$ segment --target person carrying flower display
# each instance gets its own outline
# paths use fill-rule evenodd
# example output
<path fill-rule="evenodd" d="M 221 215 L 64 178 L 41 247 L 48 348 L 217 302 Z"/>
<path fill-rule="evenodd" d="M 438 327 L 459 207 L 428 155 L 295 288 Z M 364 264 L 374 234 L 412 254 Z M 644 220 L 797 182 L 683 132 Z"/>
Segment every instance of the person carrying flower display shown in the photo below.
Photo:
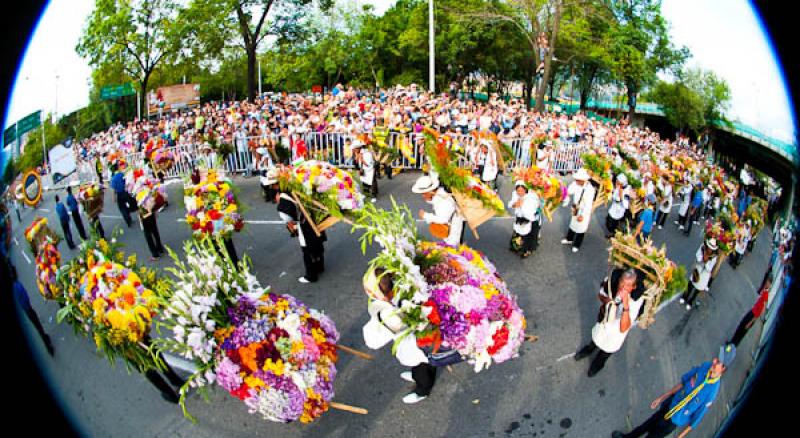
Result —
<path fill-rule="evenodd" d="M 56 210 L 65 238 L 70 249 L 75 249 L 76 245 L 74 244 L 70 228 L 70 220 L 68 215 L 67 210 L 61 202 L 59 196 L 55 195 Z"/>
<path fill-rule="evenodd" d="M 597 351 L 588 371 L 588 376 L 593 377 L 602 369 L 610 356 L 620 350 L 629 332 L 639 315 L 644 303 L 643 295 L 645 290 L 643 280 L 644 274 L 633 269 L 616 268 L 603 281 L 598 295 L 601 305 L 597 321 L 592 330 L 591 334 L 592 340 L 575 354 L 574 359 L 578 361 L 586 358 Z"/>
<path fill-rule="evenodd" d="M 680 201 L 678 212 L 679 216 L 678 220 L 674 221 L 675 225 L 678 225 L 679 230 L 684 230 L 687 225 L 687 220 L 689 216 L 690 205 L 692 200 L 692 194 L 693 188 L 688 179 L 685 177 L 683 185 L 679 190 L 677 194 Z"/>
<path fill-rule="evenodd" d="M 657 190 L 659 194 L 659 204 L 656 219 L 656 223 L 659 230 L 663 229 L 663 226 L 673 206 L 673 187 L 666 175 L 663 175 L 659 180 L 657 186 Z"/>
<path fill-rule="evenodd" d="M 610 201 L 611 203 L 608 209 L 608 214 L 606 220 L 606 227 L 608 231 L 606 238 L 611 238 L 619 227 L 621 221 L 625 217 L 629 207 L 630 197 L 630 191 L 627 178 L 624 174 L 619 174 L 616 179 L 616 184 L 614 189 L 611 194 Z"/>
<path fill-rule="evenodd" d="M 740 265 L 745 253 L 747 250 L 751 237 L 751 220 L 746 220 L 738 229 L 736 233 L 736 241 L 734 247 L 734 255 L 729 261 L 733 269 L 735 269 Z"/>
<path fill-rule="evenodd" d="M 458 212 L 456 201 L 450 193 L 440 186 L 438 179 L 426 175 L 417 179 L 412 189 L 413 193 L 421 194 L 423 199 L 434 208 L 432 214 L 419 209 L 419 218 L 427 223 L 432 234 L 439 239 L 450 245 L 457 246 L 463 242 L 464 228 L 464 220 Z"/>
<path fill-rule="evenodd" d="M 587 182 L 590 177 L 586 170 L 582 168 L 577 171 L 573 176 L 574 180 L 568 189 L 568 197 L 564 202 L 564 206 L 570 205 L 572 210 L 571 219 L 567 236 L 560 242 L 565 245 L 572 245 L 572 252 L 577 253 L 583 241 L 585 233 L 588 229 L 591 219 L 591 215 L 596 191 L 593 185 Z"/>
<path fill-rule="evenodd" d="M 159 260 L 162 255 L 166 253 L 161 241 L 155 211 L 149 210 L 144 207 L 140 207 L 138 210 L 140 220 L 148 247 L 151 253 L 150 261 L 154 261 Z"/>
<path fill-rule="evenodd" d="M 637 238 L 639 243 L 642 244 L 650 237 L 654 222 L 654 213 L 651 198 L 644 198 L 644 210 L 640 213 L 638 224 L 633 234 L 635 238 Z"/>
<path fill-rule="evenodd" d="M 512 236 L 510 246 L 511 250 L 519 254 L 521 258 L 525 258 L 531 255 L 533 251 L 538 248 L 538 237 L 541 224 L 541 203 L 539 198 L 536 193 L 527 186 L 524 181 L 519 180 L 515 182 L 515 190 L 508 205 L 514 211 L 515 221 L 513 227 L 514 232 Z"/>
<path fill-rule="evenodd" d="M 78 207 L 77 201 L 73 195 L 70 187 L 68 186 L 66 189 L 67 194 L 66 201 L 67 206 L 73 219 L 75 223 L 76 228 L 82 240 L 87 240 L 87 235 L 85 231 Z"/>
<path fill-rule="evenodd" d="M 492 144 L 486 140 L 482 140 L 480 144 L 480 148 L 476 156 L 475 166 L 475 173 L 482 181 L 492 188 L 496 190 L 496 181 L 499 170 L 498 165 L 497 154 Z"/>
<path fill-rule="evenodd" d="M 700 291 L 707 292 L 709 289 L 709 282 L 711 278 L 711 274 L 716 264 L 718 246 L 715 238 L 710 238 L 703 243 L 696 253 L 696 261 L 687 289 L 680 299 L 680 304 L 685 304 L 687 310 L 691 310 L 693 304 Z"/>
<path fill-rule="evenodd" d="M 378 187 L 376 175 L 376 167 L 381 163 L 377 163 L 371 150 L 365 147 L 364 143 L 357 139 L 353 144 L 352 148 L 360 173 L 360 179 L 363 186 L 363 192 L 369 194 L 372 198 L 374 202 L 378 194 Z"/>
<path fill-rule="evenodd" d="M 281 218 L 285 223 L 292 237 L 297 237 L 301 248 L 305 270 L 305 275 L 298 278 L 299 283 L 310 283 L 317 282 L 320 274 L 324 272 L 324 242 L 328 240 L 325 231 L 317 235 L 308 220 L 302 212 L 296 202 L 289 194 L 279 190 L 276 195 L 277 209 Z"/>
<path fill-rule="evenodd" d="M 34 327 L 41 338 L 50 356 L 54 356 L 54 348 L 50 337 L 44 329 L 37 314 L 31 305 L 27 291 L 17 277 L 16 267 L 9 263 L 4 263 L 2 269 L 8 268 L 10 271 L 10 279 L 12 283 L 12 288 L 15 302 L 26 315 L 31 323 Z"/>

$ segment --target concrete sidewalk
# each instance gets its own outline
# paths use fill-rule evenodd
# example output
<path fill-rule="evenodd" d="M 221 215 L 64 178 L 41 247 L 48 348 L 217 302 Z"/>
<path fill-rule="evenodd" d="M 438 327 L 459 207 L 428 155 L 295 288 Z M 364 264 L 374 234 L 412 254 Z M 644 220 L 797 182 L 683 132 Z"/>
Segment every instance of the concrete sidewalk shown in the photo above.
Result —
<path fill-rule="evenodd" d="M 362 416 L 331 410 L 313 424 L 275 424 L 248 414 L 246 406 L 220 388 L 211 391 L 211 405 L 193 393 L 187 407 L 198 420 L 196 425 L 183 418 L 180 408 L 163 401 L 156 390 L 139 374 L 128 375 L 122 366 L 112 368 L 96 353 L 92 340 L 76 337 L 68 326 L 55 324 L 56 305 L 37 297 L 33 268 L 20 253 L 27 250 L 22 234 L 36 212 L 24 209 L 22 225 L 13 217 L 17 242 L 12 250 L 19 273 L 48 332 L 53 338 L 57 356 L 49 358 L 35 333 L 32 341 L 40 353 L 40 361 L 65 407 L 92 436 L 337 436 L 411 437 L 536 436 L 604 437 L 616 429 L 627 430 L 649 417 L 649 403 L 676 383 L 681 374 L 696 364 L 711 359 L 718 346 L 732 334 L 739 320 L 756 300 L 755 290 L 765 271 L 771 249 L 768 234 L 760 236 L 753 251 L 736 271 L 724 264 L 709 297 L 701 296 L 702 305 L 688 313 L 675 302 L 659 313 L 655 324 L 646 330 L 634 329 L 622 350 L 610 358 L 605 369 L 594 378 L 587 378 L 588 361 L 575 362 L 570 355 L 589 340 L 598 307 L 596 294 L 600 280 L 608 273 L 608 243 L 604 238 L 605 208 L 597 210 L 581 251 L 575 255 L 559 243 L 568 228 L 568 210 L 561 208 L 543 228 L 539 251 L 524 261 L 507 250 L 512 221 L 504 219 L 492 220 L 480 227 L 480 241 L 467 233 L 466 244 L 485 252 L 517 296 L 528 320 L 528 331 L 541 337 L 537 343 L 524 345 L 521 357 L 477 374 L 468 366 L 455 366 L 452 373 L 442 370 L 432 396 L 417 405 L 405 405 L 400 400 L 412 387 L 398 377 L 403 369 L 387 350 L 373 351 L 373 362 L 340 354 L 335 400 L 369 409 L 369 415 Z M 316 284 L 299 284 L 296 278 L 304 273 L 300 249 L 281 224 L 274 205 L 263 202 L 257 177 L 234 180 L 241 189 L 241 201 L 249 207 L 244 216 L 250 223 L 233 239 L 240 255 L 249 254 L 257 277 L 276 292 L 288 293 L 329 314 L 337 324 L 342 344 L 366 351 L 360 331 L 367 318 L 361 276 L 378 248 L 369 247 L 365 257 L 349 227 L 339 223 L 328 232 L 326 272 Z M 724 379 L 719 398 L 694 436 L 712 436 L 723 420 L 748 371 L 760 324 L 741 343 L 737 360 Z M 183 219 L 181 185 L 169 185 L 170 206 L 157 217 L 163 243 L 178 252 L 191 234 Z M 695 226 L 690 237 L 683 237 L 672 223 L 677 214 L 674 210 L 665 229 L 653 231 L 656 244 L 667 242 L 669 256 L 689 269 L 695 253 L 701 242 L 702 226 Z M 381 179 L 378 206 L 390 207 L 389 195 L 415 212 L 428 206 L 409 190 L 418 174 L 404 173 L 391 180 Z M 152 264 L 137 221 L 120 238 L 142 263 Z M 126 227 L 108 191 L 102 221 L 108 235 L 115 226 Z M 48 217 L 60 232 L 52 201 L 53 193 L 47 193 L 39 214 Z M 505 178 L 499 191 L 506 202 L 510 196 L 510 182 Z M 171 260 L 164 258 L 152 265 L 162 269 L 171 265 Z M 67 260 L 75 254 L 62 245 L 62 259 Z M 420 226 L 422 236 L 430 237 L 426 227 Z"/>

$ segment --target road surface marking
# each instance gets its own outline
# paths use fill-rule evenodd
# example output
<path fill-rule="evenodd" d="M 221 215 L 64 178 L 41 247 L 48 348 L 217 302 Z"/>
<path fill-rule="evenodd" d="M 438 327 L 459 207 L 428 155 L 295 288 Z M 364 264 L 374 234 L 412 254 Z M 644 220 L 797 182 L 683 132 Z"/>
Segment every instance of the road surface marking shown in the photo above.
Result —
<path fill-rule="evenodd" d="M 20 252 L 23 256 L 29 265 L 30 264 L 32 263 L 30 259 L 27 255 L 24 250 L 21 250 Z"/>
<path fill-rule="evenodd" d="M 574 351 L 573 353 L 568 354 L 563 356 L 558 359 L 557 358 L 557 362 L 560 362 L 571 357 L 574 357 L 575 355 Z"/>
<path fill-rule="evenodd" d="M 100 216 L 101 218 L 118 219 L 122 219 L 122 217 L 121 216 L 109 215 L 105 215 L 101 214 Z"/>

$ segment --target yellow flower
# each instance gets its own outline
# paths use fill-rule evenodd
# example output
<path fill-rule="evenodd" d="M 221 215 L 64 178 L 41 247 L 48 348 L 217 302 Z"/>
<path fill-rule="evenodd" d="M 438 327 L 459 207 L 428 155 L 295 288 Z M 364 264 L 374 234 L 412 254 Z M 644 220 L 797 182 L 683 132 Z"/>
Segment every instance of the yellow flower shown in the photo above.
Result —
<path fill-rule="evenodd" d="M 315 341 L 319 344 L 325 343 L 326 339 L 323 331 L 319 328 L 315 328 L 313 329 L 312 330 L 312 336 Z"/>
<path fill-rule="evenodd" d="M 252 376 L 248 376 L 244 378 L 245 383 L 251 388 L 258 389 L 264 386 L 266 386 L 265 382 L 258 378 Z"/>
<path fill-rule="evenodd" d="M 282 311 L 286 312 L 289 308 L 289 304 L 287 300 L 280 298 L 275 304 L 275 311 L 279 312 Z"/>
<path fill-rule="evenodd" d="M 302 342 L 296 341 L 292 343 L 291 350 L 291 354 L 294 355 L 304 350 L 304 345 Z"/>
<path fill-rule="evenodd" d="M 124 315 L 117 309 L 113 309 L 106 314 L 106 319 L 109 325 L 113 328 L 122 330 L 127 327 L 126 323 L 126 319 Z"/>
<path fill-rule="evenodd" d="M 228 214 L 229 214 L 233 213 L 237 211 L 237 205 L 235 204 L 231 204 L 225 209 L 225 213 Z"/>
<path fill-rule="evenodd" d="M 483 284 L 480 288 L 484 291 L 484 295 L 486 299 L 486 300 L 490 300 L 491 298 L 499 293 L 495 287 L 493 285 L 489 284 Z"/>
<path fill-rule="evenodd" d="M 284 372 L 284 362 L 279 358 L 275 363 L 271 358 L 267 358 L 265 362 L 263 368 L 264 371 L 271 372 L 277 376 L 282 376 Z"/>

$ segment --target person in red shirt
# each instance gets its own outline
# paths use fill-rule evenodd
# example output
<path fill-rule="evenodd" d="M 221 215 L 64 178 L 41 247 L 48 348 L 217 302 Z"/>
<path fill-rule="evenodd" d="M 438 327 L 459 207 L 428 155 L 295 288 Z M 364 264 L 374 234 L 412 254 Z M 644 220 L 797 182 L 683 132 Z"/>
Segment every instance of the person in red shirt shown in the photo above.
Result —
<path fill-rule="evenodd" d="M 769 293 L 771 286 L 771 281 L 768 277 L 764 282 L 756 302 L 754 305 L 741 320 L 737 328 L 735 333 L 729 342 L 737 347 L 742 339 L 746 334 L 755 322 L 763 313 L 767 304 Z"/>

